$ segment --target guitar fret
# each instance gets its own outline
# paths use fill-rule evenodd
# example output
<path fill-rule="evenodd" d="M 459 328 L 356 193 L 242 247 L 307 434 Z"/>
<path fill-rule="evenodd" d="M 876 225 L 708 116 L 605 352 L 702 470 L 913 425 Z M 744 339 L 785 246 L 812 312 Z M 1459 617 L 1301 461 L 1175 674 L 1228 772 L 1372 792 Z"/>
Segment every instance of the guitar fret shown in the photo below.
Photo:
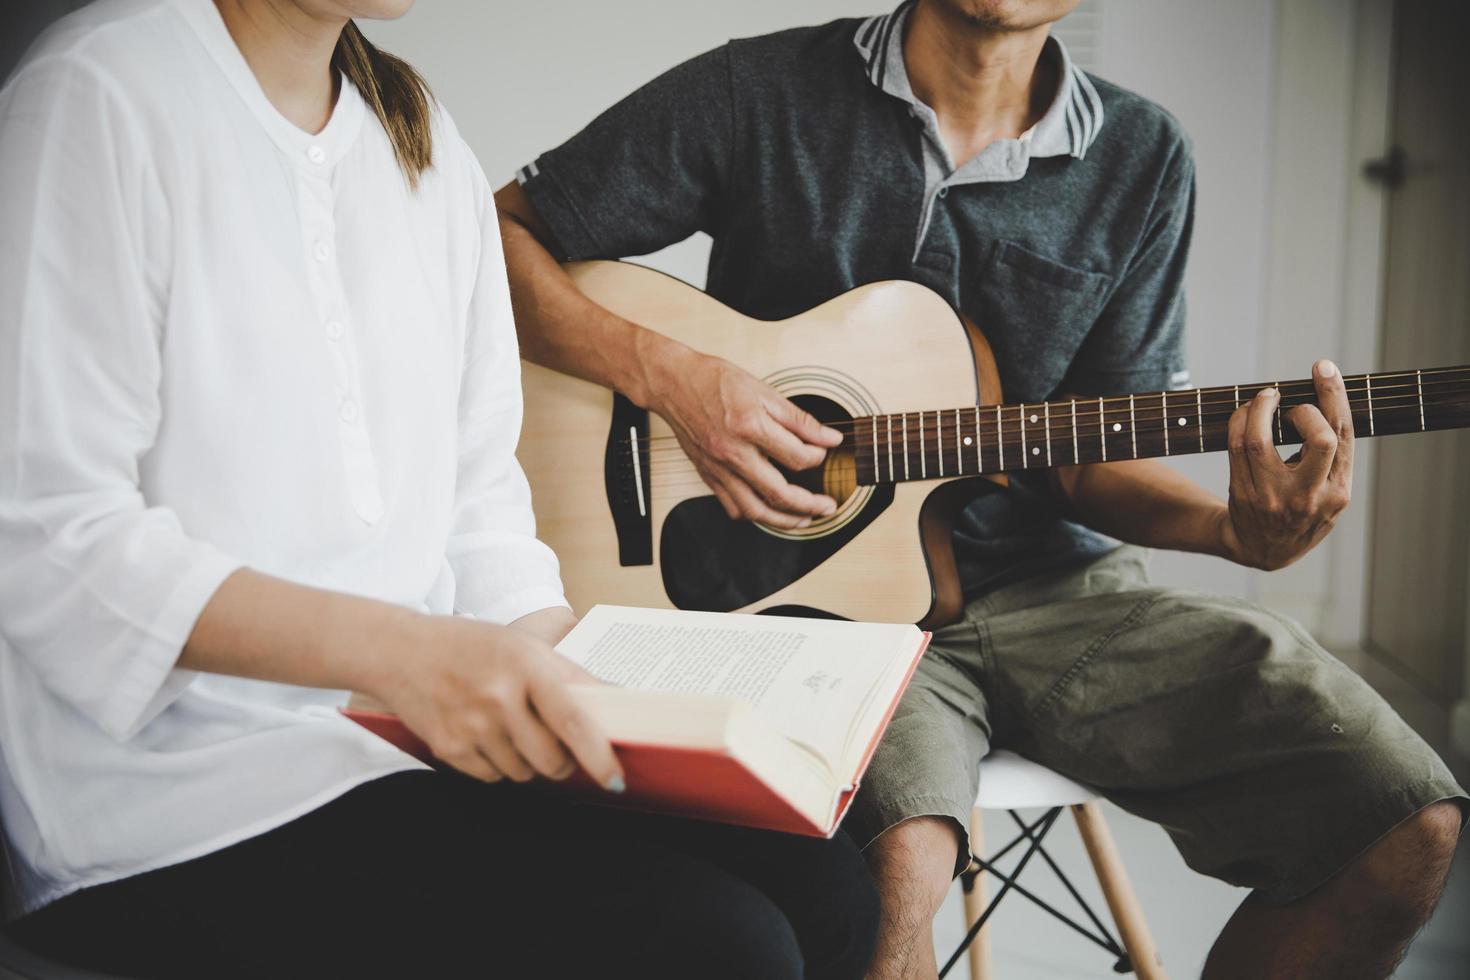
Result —
<path fill-rule="evenodd" d="M 921 476 L 927 479 L 927 463 L 925 443 L 925 438 L 923 422 L 923 413 L 921 410 L 919 431 L 921 462 Z"/>
<path fill-rule="evenodd" d="M 909 451 L 907 435 L 907 412 L 902 414 L 902 433 L 904 476 L 905 480 L 910 479 L 910 466 Z M 921 426 L 922 424 L 922 412 L 921 414 Z"/>
<path fill-rule="evenodd" d="M 1020 427 L 1023 468 L 1029 468 L 1029 455 L 1027 445 L 1027 440 L 1025 416 L 1025 406 L 1023 402 L 1018 408 L 1018 419 Z"/>
<path fill-rule="evenodd" d="M 1161 413 L 1163 429 L 1164 451 L 1165 456 L 1170 455 L 1169 429 L 1170 421 L 1170 415 L 1167 401 L 1168 393 L 1165 392 L 1161 394 Z"/>
<path fill-rule="evenodd" d="M 1416 369 L 1415 373 L 1416 381 L 1416 387 L 1418 395 L 1418 402 L 1419 416 L 1421 431 L 1426 431 L 1426 427 L 1423 397 L 1422 378 L 1422 374 L 1421 370 Z"/>
<path fill-rule="evenodd" d="M 1138 454 L 1136 436 L 1136 423 L 1134 409 L 1134 395 L 1130 393 L 1128 397 L 1129 405 L 1129 413 L 1130 435 L 1133 459 L 1138 459 Z"/>
<path fill-rule="evenodd" d="M 872 440 L 873 456 L 874 476 L 875 482 L 880 478 L 880 469 L 878 449 L 878 430 L 877 417 L 875 414 L 872 418 Z"/>
<path fill-rule="evenodd" d="M 1071 430 L 1074 453 L 1074 464 L 1080 463 L 1080 455 L 1078 441 L 1076 400 L 1072 399 L 1070 403 L 1071 421 Z"/>
<path fill-rule="evenodd" d="M 942 442 L 942 412 L 936 410 L 936 453 L 939 469 L 939 476 L 944 476 L 944 454 Z"/>
<path fill-rule="evenodd" d="M 981 448 L 981 437 L 980 408 L 978 404 L 974 407 L 975 421 L 975 444 L 977 468 L 977 473 L 983 473 L 983 458 Z"/>
<path fill-rule="evenodd" d="M 1107 461 L 1106 424 L 1104 410 L 1104 400 L 1099 396 L 1098 403 L 1099 435 L 1101 447 L 1102 461 Z"/>
<path fill-rule="evenodd" d="M 887 449 L 889 472 L 889 481 L 894 483 L 895 477 L 895 473 L 893 457 L 892 422 L 892 417 L 890 413 L 886 416 L 887 434 Z"/>
<path fill-rule="evenodd" d="M 1373 399 L 1371 381 L 1371 374 L 1365 374 L 1365 379 L 1366 399 L 1368 408 L 1369 430 L 1370 436 L 1375 434 L 1375 429 Z"/>
<path fill-rule="evenodd" d="M 997 404 L 995 408 L 996 414 L 996 423 L 997 443 L 999 455 L 999 467 L 1001 471 L 1005 470 L 1004 448 L 1005 442 L 1003 430 L 1001 405 Z"/>
<path fill-rule="evenodd" d="M 960 410 L 955 408 L 955 432 L 956 466 L 956 473 L 963 473 L 963 462 L 960 429 Z"/>
<path fill-rule="evenodd" d="M 1199 450 L 1202 454 L 1205 450 L 1203 423 L 1202 400 L 1202 390 L 1196 386 L 1196 404 L 1197 416 L 1196 420 L 1199 444 Z"/>
<path fill-rule="evenodd" d="M 1050 430 L 1049 423 L 1049 403 L 1043 403 L 1044 415 L 1044 427 L 1046 447 L 1046 455 L 1048 467 L 1052 465 L 1052 451 Z"/>

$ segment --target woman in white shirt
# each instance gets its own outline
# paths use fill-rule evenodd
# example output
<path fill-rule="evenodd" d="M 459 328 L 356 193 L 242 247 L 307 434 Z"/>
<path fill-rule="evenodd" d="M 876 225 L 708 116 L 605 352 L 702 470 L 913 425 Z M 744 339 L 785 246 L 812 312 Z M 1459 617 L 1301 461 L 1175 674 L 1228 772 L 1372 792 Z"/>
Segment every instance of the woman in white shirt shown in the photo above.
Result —
<path fill-rule="evenodd" d="M 864 866 L 848 841 L 811 841 L 565 805 L 508 782 L 565 777 L 578 763 L 614 793 L 623 787 L 616 756 L 565 691 L 579 673 L 550 648 L 571 624 L 553 554 L 535 539 L 527 486 L 513 455 L 520 425 L 519 363 L 492 198 L 473 156 L 411 68 L 371 47 L 348 18 L 402 14 L 412 0 L 104 0 L 52 27 L 0 93 L 0 806 L 17 934 L 42 950 L 105 970 L 188 977 L 559 975 L 858 976 L 867 963 L 877 908 Z M 352 689 L 383 700 L 463 775 L 432 772 L 338 715 Z"/>

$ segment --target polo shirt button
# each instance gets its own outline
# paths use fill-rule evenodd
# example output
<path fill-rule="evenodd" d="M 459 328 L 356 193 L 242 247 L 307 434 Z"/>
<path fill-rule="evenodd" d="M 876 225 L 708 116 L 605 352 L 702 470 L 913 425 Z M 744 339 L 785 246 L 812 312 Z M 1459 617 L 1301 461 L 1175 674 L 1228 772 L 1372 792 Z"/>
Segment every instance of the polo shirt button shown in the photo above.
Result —
<path fill-rule="evenodd" d="M 342 323 L 333 319 L 325 324 L 325 330 L 327 335 L 330 340 L 337 341 L 342 338 L 344 331 Z"/>
<path fill-rule="evenodd" d="M 313 250 L 313 254 L 317 261 L 324 262 L 329 258 L 330 252 L 328 246 L 323 242 L 318 241 L 315 245 Z"/>
<path fill-rule="evenodd" d="M 307 156 L 310 161 L 315 164 L 320 164 L 324 162 L 326 155 L 322 147 L 313 145 L 307 151 Z"/>
<path fill-rule="evenodd" d="M 339 416 L 344 423 L 351 424 L 355 422 L 358 417 L 358 404 L 353 400 L 349 398 L 342 401 L 339 412 Z"/>

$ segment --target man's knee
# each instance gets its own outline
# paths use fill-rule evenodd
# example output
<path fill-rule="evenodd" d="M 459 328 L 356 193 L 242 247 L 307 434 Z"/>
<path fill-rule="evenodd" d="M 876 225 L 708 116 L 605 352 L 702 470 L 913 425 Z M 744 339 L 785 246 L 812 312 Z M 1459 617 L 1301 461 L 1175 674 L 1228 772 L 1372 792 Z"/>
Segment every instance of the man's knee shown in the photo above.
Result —
<path fill-rule="evenodd" d="M 886 907 L 897 900 L 911 907 L 920 906 L 930 917 L 938 909 L 949 889 L 964 840 L 964 831 L 951 817 L 923 816 L 909 819 L 886 830 L 869 845 L 865 853 L 885 906 L 885 914 L 895 911 Z"/>
<path fill-rule="evenodd" d="M 1441 801 L 1425 807 L 1401 822 L 1363 855 L 1352 877 L 1357 889 L 1377 906 L 1384 917 L 1416 927 L 1429 916 L 1437 902 L 1455 852 L 1461 828 L 1462 816 L 1459 805 L 1450 801 Z"/>

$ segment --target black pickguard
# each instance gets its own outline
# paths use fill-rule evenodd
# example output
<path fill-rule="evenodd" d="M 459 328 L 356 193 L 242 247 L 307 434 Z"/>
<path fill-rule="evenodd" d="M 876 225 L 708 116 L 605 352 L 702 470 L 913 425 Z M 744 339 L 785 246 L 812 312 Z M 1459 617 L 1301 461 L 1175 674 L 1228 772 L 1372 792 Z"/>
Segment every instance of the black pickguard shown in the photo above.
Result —
<path fill-rule="evenodd" d="M 778 537 L 747 521 L 731 521 L 713 495 L 684 501 L 672 509 L 663 525 L 660 542 L 660 568 L 667 597 L 679 609 L 726 612 L 755 603 L 779 591 L 835 555 L 891 504 L 894 492 L 892 484 L 878 487 L 859 513 L 840 529 L 821 537 L 798 540 Z"/>

